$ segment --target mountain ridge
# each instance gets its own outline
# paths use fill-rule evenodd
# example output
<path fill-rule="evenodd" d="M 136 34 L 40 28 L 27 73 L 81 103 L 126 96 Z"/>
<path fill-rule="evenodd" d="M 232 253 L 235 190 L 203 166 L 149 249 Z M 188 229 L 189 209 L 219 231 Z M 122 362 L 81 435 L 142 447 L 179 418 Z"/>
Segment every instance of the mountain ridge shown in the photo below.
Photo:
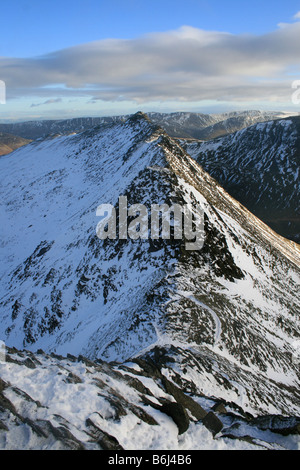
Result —
<path fill-rule="evenodd" d="M 299 371 L 295 347 L 299 338 L 299 302 L 298 298 L 300 249 L 297 244 L 279 236 L 228 194 L 174 139 L 142 113 L 137 113 L 126 121 L 87 130 L 80 134 L 60 137 L 32 143 L 0 159 L 0 168 L 7 185 L 1 189 L 1 216 L 7 220 L 1 235 L 1 337 L 8 347 L 33 352 L 42 349 L 46 354 L 84 356 L 89 360 L 111 362 L 138 361 L 154 374 L 157 367 L 186 394 L 193 392 L 193 396 L 233 403 L 247 413 L 260 416 L 269 415 L 298 416 L 300 408 Z M 200 203 L 205 213 L 205 240 L 202 250 L 186 251 L 183 239 L 98 240 L 96 210 L 99 204 L 111 204 L 117 208 L 119 195 L 127 196 L 128 204 L 181 204 L 194 208 Z M 4 368 L 4 382 L 12 379 L 8 369 Z"/>
<path fill-rule="evenodd" d="M 233 112 L 216 114 L 208 114 L 189 112 L 179 112 L 167 113 L 151 112 L 147 114 L 153 122 L 157 124 L 161 127 L 172 137 L 193 139 L 208 140 L 215 138 L 221 135 L 228 134 L 248 126 L 256 122 L 261 122 L 284 117 L 284 113 L 278 112 L 248 111 L 237 111 Z M 67 135 L 71 133 L 83 131 L 98 126 L 108 125 L 119 122 L 123 122 L 133 115 L 122 115 L 118 116 L 98 117 L 86 117 L 66 119 L 60 120 L 56 119 L 48 120 L 28 121 L 12 123 L 0 123 L 0 132 L 4 132 L 14 134 L 21 137 L 33 140 L 46 137 L 50 135 Z"/>

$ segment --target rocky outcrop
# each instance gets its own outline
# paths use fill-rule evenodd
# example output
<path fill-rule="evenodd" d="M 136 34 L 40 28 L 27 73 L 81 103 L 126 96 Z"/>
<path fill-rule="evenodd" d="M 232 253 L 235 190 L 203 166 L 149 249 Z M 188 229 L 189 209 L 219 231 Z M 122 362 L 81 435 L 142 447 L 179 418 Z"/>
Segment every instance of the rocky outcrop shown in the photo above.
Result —
<path fill-rule="evenodd" d="M 229 439 L 232 447 L 251 449 L 260 448 L 289 449 L 300 443 L 300 418 L 276 415 L 253 416 L 234 404 L 201 394 L 186 393 L 186 386 L 194 387 L 193 383 L 186 383 L 183 391 L 171 378 L 177 367 L 175 356 L 171 367 L 168 360 L 174 351 L 156 348 L 149 362 L 149 354 L 125 363 L 108 363 L 101 361 L 92 361 L 83 357 L 50 355 L 40 351 L 36 353 L 7 348 L 6 352 L 7 362 L 0 363 L 0 410 L 0 449 L 21 449 L 106 450 L 117 451 L 129 449 L 153 449 L 154 436 L 160 436 L 163 448 L 172 448 L 185 438 L 190 442 L 192 436 L 198 431 L 206 429 L 205 442 L 194 442 L 195 448 L 224 446 Z M 169 432 L 173 433 L 173 440 L 168 441 Z M 157 364 L 153 359 L 159 355 L 160 360 Z M 28 366 L 29 362 L 35 365 L 34 369 Z"/>

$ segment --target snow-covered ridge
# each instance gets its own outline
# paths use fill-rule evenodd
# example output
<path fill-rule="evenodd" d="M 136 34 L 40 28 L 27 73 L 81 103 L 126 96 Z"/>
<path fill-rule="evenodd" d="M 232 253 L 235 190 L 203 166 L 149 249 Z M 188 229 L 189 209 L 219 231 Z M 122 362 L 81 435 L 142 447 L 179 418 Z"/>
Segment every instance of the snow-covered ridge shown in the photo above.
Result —
<path fill-rule="evenodd" d="M 1 315 L 0 338 L 10 347 L 34 352 L 39 349 L 64 356 L 81 354 L 90 359 L 122 362 L 146 355 L 165 364 L 171 347 L 173 365 L 166 378 L 175 377 L 185 390 L 193 390 L 194 395 L 233 402 L 245 412 L 255 415 L 277 414 L 298 416 L 300 411 L 299 372 L 292 344 L 299 339 L 299 299 L 296 293 L 299 286 L 299 246 L 279 237 L 233 198 L 187 154 L 179 144 L 142 114 L 138 113 L 124 122 L 101 128 L 95 128 L 80 134 L 37 142 L 0 159 L 0 170 L 6 184 L 1 190 L 1 218 L 6 222 L 1 228 L 1 284 L 0 301 Z M 96 209 L 101 202 L 116 205 L 120 195 L 126 195 L 129 203 L 201 204 L 205 213 L 205 243 L 202 251 L 186 252 L 181 240 L 99 240 L 96 235 Z M 164 353 L 152 356 L 156 345 Z M 10 381 L 8 373 L 3 381 Z"/>

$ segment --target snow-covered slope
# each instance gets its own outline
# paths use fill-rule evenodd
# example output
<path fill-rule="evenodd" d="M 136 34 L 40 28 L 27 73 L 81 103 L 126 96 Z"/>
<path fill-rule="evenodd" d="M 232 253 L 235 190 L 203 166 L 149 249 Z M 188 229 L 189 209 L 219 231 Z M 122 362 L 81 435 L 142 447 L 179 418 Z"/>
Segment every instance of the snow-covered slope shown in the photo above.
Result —
<path fill-rule="evenodd" d="M 83 357 L 49 355 L 39 351 L 35 354 L 8 348 L 6 352 L 6 362 L 0 363 L 0 449 L 13 450 L 111 450 L 110 456 L 117 453 L 123 457 L 121 450 L 184 451 L 189 463 L 192 459 L 189 452 L 193 450 L 298 450 L 300 445 L 300 418 L 269 415 L 254 417 L 233 403 L 217 400 L 203 395 L 196 395 L 195 391 L 183 392 L 183 387 L 174 383 L 173 362 L 160 362 L 159 358 L 164 360 L 187 355 L 185 351 L 154 349 L 153 354 L 121 364 L 110 364 L 99 360 L 94 362 Z"/>
<path fill-rule="evenodd" d="M 281 235 L 299 242 L 300 238 L 300 208 L 299 204 L 300 188 L 299 170 L 300 156 L 300 116 L 286 119 L 257 124 L 228 136 L 207 142 L 197 143 L 186 143 L 185 148 L 190 155 L 234 197 Z"/>
<path fill-rule="evenodd" d="M 268 112 L 258 111 L 245 111 L 243 112 L 236 112 L 226 113 L 222 116 L 220 120 L 210 126 L 206 127 L 200 134 L 199 138 L 206 141 L 222 136 L 234 133 L 241 130 L 258 123 L 261 123 L 273 120 L 282 119 L 286 117 L 285 113 Z"/>
<path fill-rule="evenodd" d="M 172 137 L 194 139 L 202 140 L 206 141 L 238 131 L 254 124 L 268 121 L 285 117 L 285 113 L 275 112 L 270 112 L 251 110 L 246 111 L 239 111 L 215 114 L 190 113 L 186 112 L 164 113 L 148 113 L 151 120 L 159 125 Z"/>
<path fill-rule="evenodd" d="M 125 361 L 132 357 L 150 357 L 156 346 L 162 353 L 154 356 L 156 366 L 168 363 L 167 376 L 187 393 L 233 402 L 247 412 L 254 414 L 300 415 L 299 370 L 296 355 L 299 338 L 299 246 L 280 237 L 231 197 L 170 137 L 140 112 L 126 121 L 103 128 L 96 128 L 81 134 L 36 142 L 0 159 L 2 180 L 1 195 L 1 289 L 0 300 L 1 316 L 0 337 L 8 346 L 35 351 L 40 348 L 48 353 L 82 355 L 94 359 Z M 99 204 L 109 203 L 117 207 L 119 195 L 127 195 L 128 204 L 141 203 L 149 207 L 154 203 L 201 204 L 205 214 L 205 242 L 202 251 L 186 251 L 184 240 L 99 240 L 96 235 L 96 210 Z M 2 380 L 13 382 L 9 366 Z"/>

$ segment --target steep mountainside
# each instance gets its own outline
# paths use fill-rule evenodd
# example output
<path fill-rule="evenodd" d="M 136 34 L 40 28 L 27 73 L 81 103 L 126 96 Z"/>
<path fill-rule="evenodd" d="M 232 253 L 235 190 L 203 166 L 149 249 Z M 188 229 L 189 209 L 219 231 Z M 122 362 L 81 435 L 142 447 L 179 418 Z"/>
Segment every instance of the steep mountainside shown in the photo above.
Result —
<path fill-rule="evenodd" d="M 255 111 L 239 111 L 235 112 L 216 114 L 208 114 L 180 112 L 167 114 L 159 113 L 149 113 L 149 117 L 160 126 L 172 137 L 203 140 L 209 140 L 238 131 L 256 123 L 263 122 L 284 117 L 284 113 Z"/>
<path fill-rule="evenodd" d="M 83 355 L 93 360 L 124 361 L 134 357 L 145 360 L 160 370 L 185 393 L 233 403 L 245 413 L 256 415 L 267 414 L 300 415 L 299 368 L 295 353 L 299 338 L 299 270 L 300 250 L 296 244 L 280 237 L 236 201 L 173 140 L 143 114 L 138 113 L 124 122 L 89 130 L 80 134 L 32 143 L 0 159 L 0 169 L 6 185 L 1 188 L 1 246 L 0 337 L 8 346 L 35 351 L 41 348 L 47 353 Z M 120 195 L 127 196 L 129 206 L 139 202 L 150 208 L 152 204 L 188 204 L 191 209 L 200 203 L 205 213 L 205 241 L 202 250 L 186 251 L 186 240 L 116 239 L 100 241 L 96 234 L 96 210 L 99 204 L 112 204 L 117 208 Z M 5 368 L 3 381 L 13 383 L 12 377 Z"/>
<path fill-rule="evenodd" d="M 0 156 L 5 155 L 21 147 L 30 143 L 30 140 L 26 139 L 13 135 L 9 134 L 5 134 L 0 132 Z"/>
<path fill-rule="evenodd" d="M 300 183 L 299 174 L 300 152 L 300 116 L 287 119 L 267 122 L 255 125 L 231 135 L 208 142 L 198 143 L 189 143 L 184 146 L 188 153 L 235 198 L 276 231 L 282 235 L 298 242 L 300 241 L 300 214 L 299 195 Z"/>

